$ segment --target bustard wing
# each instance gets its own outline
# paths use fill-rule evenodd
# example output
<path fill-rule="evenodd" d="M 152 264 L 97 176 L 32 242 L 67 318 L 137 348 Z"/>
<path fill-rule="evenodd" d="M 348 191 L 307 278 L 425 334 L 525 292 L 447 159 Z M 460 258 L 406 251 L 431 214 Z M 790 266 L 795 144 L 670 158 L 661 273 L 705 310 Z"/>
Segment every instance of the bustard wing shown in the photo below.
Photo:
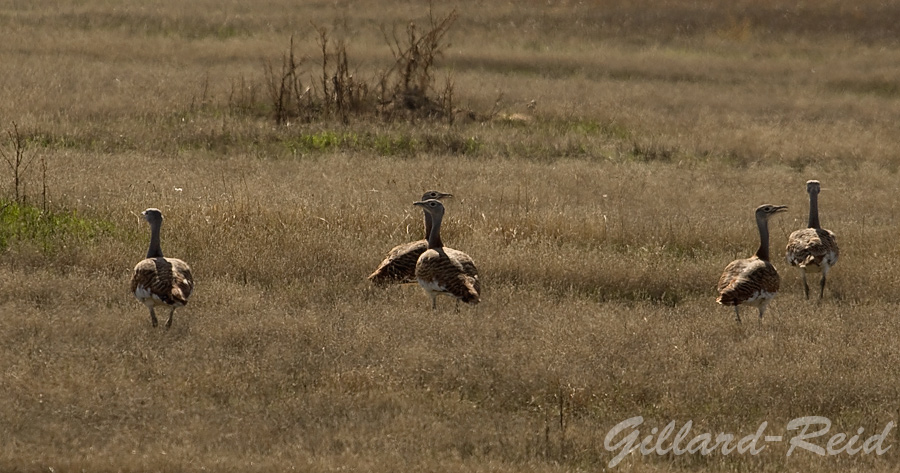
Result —
<path fill-rule="evenodd" d="M 416 266 L 415 274 L 420 283 L 435 291 L 449 293 L 463 302 L 477 304 L 480 300 L 480 285 L 474 263 L 465 253 L 445 247 L 440 250 L 430 249 L 423 253 Z"/>
<path fill-rule="evenodd" d="M 824 263 L 831 267 L 836 263 L 839 255 L 839 250 L 834 233 L 828 230 L 822 229 L 806 228 L 794 232 L 790 235 L 786 249 L 786 258 L 790 265 L 804 268 L 811 265 L 822 267 Z"/>
<path fill-rule="evenodd" d="M 475 263 L 469 255 L 460 251 L 450 248 L 445 250 L 450 252 L 449 254 L 451 258 L 455 258 L 459 263 L 463 269 L 463 273 L 467 276 L 467 280 L 471 283 L 472 288 L 476 294 L 480 297 L 481 287 L 477 269 Z"/>
<path fill-rule="evenodd" d="M 173 297 L 184 305 L 186 305 L 194 287 L 194 282 L 190 266 L 182 260 L 176 259 L 166 259 L 172 264 L 173 274 L 172 293 Z"/>
<path fill-rule="evenodd" d="M 399 245 L 390 250 L 387 256 L 373 273 L 367 278 L 376 284 L 385 284 L 393 282 L 402 283 L 411 283 L 416 281 L 415 270 L 417 261 L 422 254 L 426 251 L 428 246 L 426 240 L 416 241 Z"/>
<path fill-rule="evenodd" d="M 723 305 L 732 306 L 754 300 L 764 293 L 776 294 L 780 285 L 780 278 L 774 266 L 770 263 L 755 257 L 737 260 L 730 263 L 725 269 L 717 285 L 719 296 L 716 301 Z"/>
<path fill-rule="evenodd" d="M 192 291 L 194 283 L 190 267 L 183 260 L 159 257 L 144 259 L 135 266 L 131 282 L 131 291 L 141 300 L 151 298 L 168 305 L 186 305 Z"/>

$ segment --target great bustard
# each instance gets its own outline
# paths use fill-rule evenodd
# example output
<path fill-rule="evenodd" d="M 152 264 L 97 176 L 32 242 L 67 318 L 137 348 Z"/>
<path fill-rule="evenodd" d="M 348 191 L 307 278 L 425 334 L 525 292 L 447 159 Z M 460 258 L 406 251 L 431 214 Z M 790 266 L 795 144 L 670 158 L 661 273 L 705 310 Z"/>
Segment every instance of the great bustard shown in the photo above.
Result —
<path fill-rule="evenodd" d="M 836 264 L 839 254 L 839 250 L 834 233 L 820 227 L 818 212 L 817 197 L 820 191 L 820 183 L 816 180 L 809 180 L 806 184 L 806 188 L 809 195 L 809 213 L 808 228 L 795 231 L 789 237 L 786 249 L 786 258 L 791 265 L 798 267 L 802 275 L 805 294 L 809 300 L 809 287 L 807 281 L 807 272 L 822 273 L 819 299 L 823 298 L 827 274 L 831 267 Z"/>
<path fill-rule="evenodd" d="M 769 242 L 768 219 L 775 214 L 787 210 L 786 206 L 771 205 L 767 204 L 756 208 L 755 215 L 760 237 L 760 245 L 755 255 L 749 258 L 736 260 L 727 265 L 717 284 L 718 297 L 717 302 L 723 305 L 734 306 L 736 319 L 740 323 L 739 305 L 743 304 L 758 307 L 761 322 L 767 305 L 775 296 L 780 286 L 780 278 L 775 267 L 771 264 L 769 254 Z"/>
<path fill-rule="evenodd" d="M 480 303 L 480 284 L 475 264 L 470 256 L 460 251 L 448 247 L 444 247 L 440 235 L 440 230 L 445 207 L 438 199 L 427 200 L 415 202 L 414 205 L 422 207 L 427 215 L 431 216 L 433 224 L 428 236 L 428 249 L 419 257 L 415 267 L 415 275 L 419 284 L 431 298 L 432 304 L 432 309 L 436 309 L 436 296 L 443 294 L 453 296 L 459 301 L 474 304 Z"/>
<path fill-rule="evenodd" d="M 425 230 L 423 239 L 399 245 L 390 250 L 387 256 L 368 278 L 372 282 L 380 285 L 392 283 L 416 283 L 415 269 L 419 256 L 428 249 L 427 239 L 432 227 L 432 218 L 429 213 L 425 211 L 424 220 L 424 226 Z M 432 190 L 425 193 L 422 197 L 422 201 L 433 199 L 439 200 L 453 196 L 450 194 Z"/>
<path fill-rule="evenodd" d="M 154 308 L 158 306 L 170 306 L 170 313 L 165 327 L 170 328 L 175 308 L 186 306 L 194 285 L 193 279 L 189 265 L 180 259 L 164 258 L 160 245 L 160 229 L 163 219 L 162 214 L 158 209 L 149 208 L 141 213 L 145 220 L 150 224 L 151 232 L 150 243 L 146 259 L 141 261 L 135 266 L 131 282 L 131 291 L 139 301 L 149 308 L 152 326 L 156 327 L 158 323 Z"/>

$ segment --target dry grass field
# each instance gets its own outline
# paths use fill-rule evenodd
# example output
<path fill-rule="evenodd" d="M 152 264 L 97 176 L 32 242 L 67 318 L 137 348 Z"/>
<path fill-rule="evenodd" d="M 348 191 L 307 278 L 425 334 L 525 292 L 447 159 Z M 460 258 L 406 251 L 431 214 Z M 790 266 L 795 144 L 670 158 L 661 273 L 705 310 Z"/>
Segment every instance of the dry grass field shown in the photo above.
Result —
<path fill-rule="evenodd" d="M 767 421 L 766 434 L 785 436 L 758 454 L 627 455 L 613 471 L 895 471 L 900 463 L 900 429 L 889 431 L 886 454 L 819 455 L 789 449 L 788 421 L 803 416 L 827 416 L 835 433 L 867 437 L 900 420 L 900 277 L 897 270 L 900 178 L 900 4 L 873 0 L 806 2 L 745 1 L 451 2 L 434 7 L 436 15 L 459 12 L 434 71 L 438 88 L 451 79 L 455 104 L 476 119 L 388 121 L 372 115 L 274 124 L 265 65 L 280 62 L 293 34 L 313 84 L 320 56 L 315 26 L 344 41 L 355 77 L 374 82 L 393 59 L 385 33 L 427 23 L 428 9 L 419 2 L 376 0 L 361 2 L 110 2 L 87 0 L 79 2 L 8 2 L 0 7 L 0 170 L 0 471 L 553 471 L 605 471 L 615 454 L 603 445 L 613 425 L 642 415 L 641 438 L 672 421 L 693 424 L 692 433 L 750 435 Z M 410 204 L 431 188 L 456 194 L 447 204 L 443 242 L 474 257 L 483 281 L 482 304 L 455 309 L 451 299 L 440 299 L 437 312 L 417 285 L 373 288 L 365 278 L 393 245 L 421 237 L 421 211 Z M 127 291 L 132 267 L 145 255 L 150 231 L 139 213 L 149 206 L 163 210 L 162 251 L 192 264 L 197 286 L 188 306 L 177 311 L 172 329 L 151 328 L 147 310 Z M 782 288 L 760 324 L 750 307 L 738 325 L 731 309 L 716 305 L 715 282 L 728 261 L 752 255 L 758 244 L 752 209 L 763 202 L 790 206 L 771 223 L 773 261 L 782 274 Z M 821 180 L 821 224 L 837 233 L 842 252 L 822 302 L 804 300 L 800 277 L 783 259 L 787 236 L 807 223 L 806 179 Z M 16 129 L 24 141 L 19 203 L 13 179 Z"/>

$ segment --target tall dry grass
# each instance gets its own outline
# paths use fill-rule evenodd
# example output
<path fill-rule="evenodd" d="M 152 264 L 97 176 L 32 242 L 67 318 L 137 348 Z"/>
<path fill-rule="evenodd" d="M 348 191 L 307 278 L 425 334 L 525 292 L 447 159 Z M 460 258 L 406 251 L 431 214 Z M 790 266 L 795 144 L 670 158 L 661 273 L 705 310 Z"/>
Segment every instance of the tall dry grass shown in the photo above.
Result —
<path fill-rule="evenodd" d="M 873 2 L 849 12 L 830 4 L 785 7 L 764 2 L 707 8 L 674 1 L 650 10 L 640 4 L 480 6 L 454 4 L 462 15 L 444 66 L 452 67 L 457 98 L 477 111 L 500 107 L 493 120 L 448 125 L 359 121 L 275 127 L 269 115 L 235 107 L 235 83 L 255 108 L 251 88 L 264 79 L 263 58 L 277 58 L 291 34 L 313 22 L 340 26 L 364 76 L 390 59 L 375 24 L 425 17 L 416 5 L 373 2 L 366 8 L 324 7 L 316 10 L 273 2 L 263 7 L 162 2 L 116 7 L 89 2 L 53 9 L 22 6 L 5 10 L 0 56 L 4 64 L 0 112 L 32 137 L 27 150 L 47 160 L 50 211 L 86 221 L 90 232 L 58 232 L 10 239 L 0 263 L 0 470 L 198 470 L 237 471 L 308 470 L 547 471 L 602 470 L 613 455 L 602 447 L 607 430 L 625 418 L 642 414 L 650 427 L 692 420 L 697 432 L 753 433 L 764 420 L 776 435 L 796 416 L 827 415 L 838 432 L 878 432 L 900 412 L 896 376 L 899 292 L 896 272 L 896 101 L 892 6 Z M 375 290 L 364 279 L 393 244 L 421 237 L 421 214 L 410 205 L 428 187 L 452 192 L 443 240 L 473 256 L 484 279 L 483 304 L 456 312 L 448 299 L 433 313 L 424 294 L 414 285 Z M 151 330 L 146 311 L 126 290 L 131 268 L 147 250 L 147 227 L 138 213 L 151 205 L 164 210 L 162 250 L 193 265 L 198 288 L 169 331 Z M 727 262 L 752 254 L 758 242 L 751 211 L 764 201 L 791 207 L 772 223 L 773 249 L 783 288 L 760 325 L 749 310 L 742 326 L 714 302 L 714 283 Z M 620 470 L 891 471 L 898 454 L 818 457 L 803 451 L 787 458 L 786 443 L 770 445 L 761 455 L 628 457 Z M 805 180 L 822 180 L 821 222 L 837 234 L 843 250 L 822 303 L 804 301 L 799 278 L 780 258 L 788 234 L 806 223 Z M 34 204 L 41 177 L 30 173 L 26 194 Z"/>

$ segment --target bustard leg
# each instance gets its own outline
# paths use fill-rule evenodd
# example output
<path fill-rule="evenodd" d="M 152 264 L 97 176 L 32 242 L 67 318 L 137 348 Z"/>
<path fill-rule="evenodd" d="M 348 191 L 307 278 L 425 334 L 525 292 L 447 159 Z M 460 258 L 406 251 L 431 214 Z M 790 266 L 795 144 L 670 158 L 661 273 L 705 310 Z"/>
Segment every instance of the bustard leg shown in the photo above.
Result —
<path fill-rule="evenodd" d="M 170 312 L 170 314 L 165 326 L 167 330 L 169 327 L 170 329 L 173 320 L 174 310 L 175 312 L 175 307 L 173 307 Z"/>
<path fill-rule="evenodd" d="M 820 293 L 819 300 L 823 299 L 824 294 L 824 290 L 826 283 L 826 278 L 828 270 L 828 266 L 826 264 L 822 269 L 822 277 L 820 283 Z"/>
<path fill-rule="evenodd" d="M 432 303 L 432 309 L 433 311 L 436 310 L 436 295 L 431 295 Z"/>
<path fill-rule="evenodd" d="M 760 304 L 759 309 L 759 323 L 761 324 L 762 322 L 764 313 L 766 309 L 768 301 L 765 301 Z"/>
<path fill-rule="evenodd" d="M 801 271 L 805 294 L 806 295 L 806 299 L 809 300 L 809 288 L 807 280 L 807 275 L 805 269 Z"/>
<path fill-rule="evenodd" d="M 734 306 L 735 311 L 736 321 L 739 323 L 741 323 L 741 319 L 739 313 L 739 306 L 737 305 Z"/>
<path fill-rule="evenodd" d="M 152 327 L 157 327 L 158 323 L 157 317 L 156 317 L 155 313 L 154 308 L 151 307 L 150 310 L 151 323 Z"/>

